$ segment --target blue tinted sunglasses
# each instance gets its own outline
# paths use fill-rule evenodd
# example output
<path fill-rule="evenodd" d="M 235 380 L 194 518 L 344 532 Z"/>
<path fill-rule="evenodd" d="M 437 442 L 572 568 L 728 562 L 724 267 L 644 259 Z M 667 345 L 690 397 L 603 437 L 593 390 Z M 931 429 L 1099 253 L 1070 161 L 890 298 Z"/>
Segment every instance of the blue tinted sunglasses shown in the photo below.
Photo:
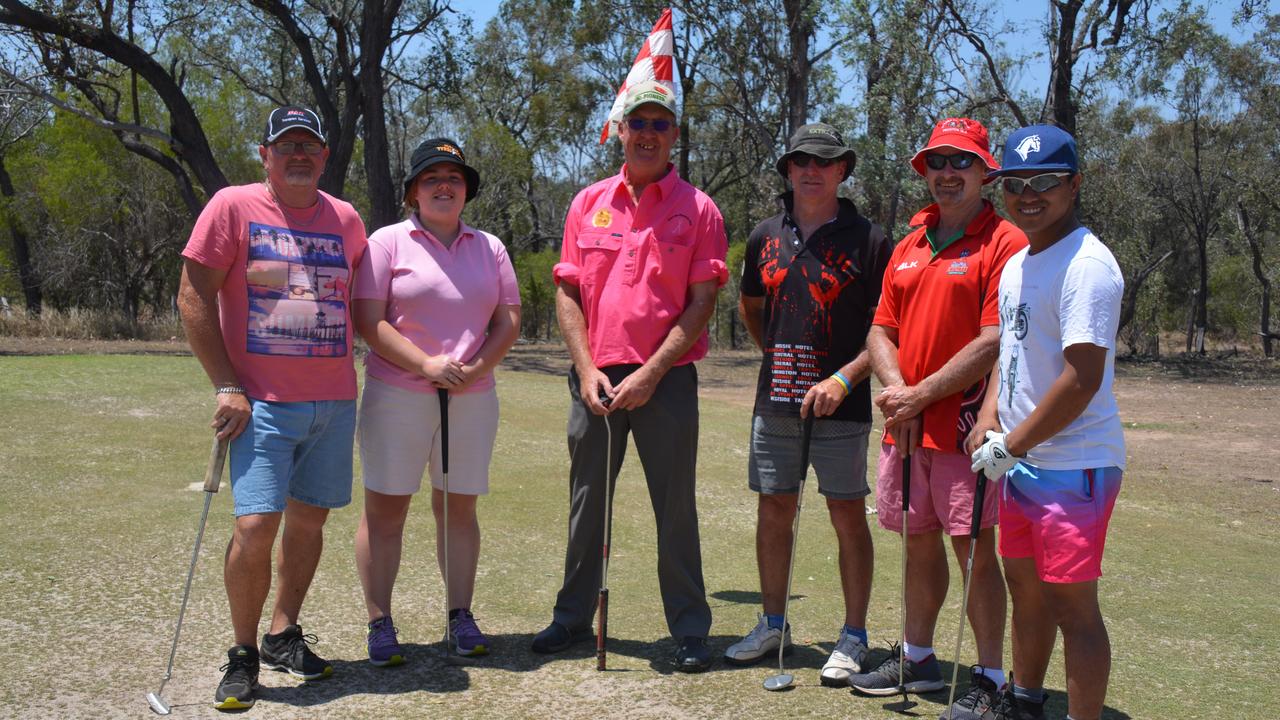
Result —
<path fill-rule="evenodd" d="M 673 125 L 673 121 L 666 119 L 650 119 L 635 117 L 627 118 L 626 122 L 630 130 L 638 132 L 651 128 L 656 132 L 663 133 L 669 130 Z"/>

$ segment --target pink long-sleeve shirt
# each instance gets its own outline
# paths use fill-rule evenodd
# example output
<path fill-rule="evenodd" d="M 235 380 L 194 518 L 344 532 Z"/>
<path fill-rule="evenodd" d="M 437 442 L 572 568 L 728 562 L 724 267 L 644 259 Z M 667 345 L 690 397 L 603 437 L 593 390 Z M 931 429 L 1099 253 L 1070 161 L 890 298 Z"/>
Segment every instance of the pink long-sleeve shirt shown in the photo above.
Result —
<path fill-rule="evenodd" d="M 671 166 L 663 178 L 645 188 L 638 204 L 633 202 L 624 180 L 626 171 L 625 165 L 620 173 L 583 189 L 575 198 L 567 214 L 560 262 L 553 268 L 555 282 L 578 286 L 586 325 L 590 352 L 596 367 L 644 363 L 657 351 L 687 306 L 689 285 L 712 280 L 723 286 L 727 279 L 727 240 L 722 216 L 712 199 L 679 177 Z M 706 356 L 708 339 L 705 329 L 692 347 L 676 364 L 687 364 Z"/>

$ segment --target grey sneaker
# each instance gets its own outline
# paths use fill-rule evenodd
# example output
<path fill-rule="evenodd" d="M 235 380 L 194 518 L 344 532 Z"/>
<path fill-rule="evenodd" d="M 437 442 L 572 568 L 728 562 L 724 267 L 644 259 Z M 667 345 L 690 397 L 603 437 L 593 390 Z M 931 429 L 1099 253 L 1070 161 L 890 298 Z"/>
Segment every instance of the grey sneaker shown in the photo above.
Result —
<path fill-rule="evenodd" d="M 964 695 L 956 699 L 950 708 L 939 716 L 939 720 L 996 720 L 995 710 L 1000 690 L 993 681 L 983 674 L 983 667 L 975 664 L 971 669 L 970 685 Z"/>
<path fill-rule="evenodd" d="M 850 674 L 848 684 L 861 693 L 876 696 L 889 696 L 899 693 L 899 651 L 896 646 L 891 649 L 891 653 L 882 663 L 869 673 Z M 945 685 L 941 675 L 940 667 L 935 656 L 932 655 L 918 663 L 908 658 L 904 659 L 902 683 L 906 691 L 916 693 L 930 692 L 942 689 Z"/>
<path fill-rule="evenodd" d="M 780 641 L 784 646 L 783 655 L 789 654 L 792 650 L 789 625 L 784 631 L 770 627 L 763 614 L 759 614 L 757 625 L 740 641 L 727 648 L 725 652 L 725 661 L 732 665 L 749 665 L 777 652 Z"/>
<path fill-rule="evenodd" d="M 1018 699 L 1013 693 L 1013 680 L 1011 674 L 1006 685 L 998 694 L 991 710 L 990 719 L 995 720 L 1043 720 L 1045 702 L 1048 698 L 1047 693 L 1038 703 Z"/>
<path fill-rule="evenodd" d="M 851 674 L 861 673 L 869 655 L 869 649 L 861 640 L 854 636 L 849 634 L 842 628 L 836 644 L 829 658 L 820 673 L 820 680 L 822 685 L 830 687 L 847 687 L 849 678 Z"/>

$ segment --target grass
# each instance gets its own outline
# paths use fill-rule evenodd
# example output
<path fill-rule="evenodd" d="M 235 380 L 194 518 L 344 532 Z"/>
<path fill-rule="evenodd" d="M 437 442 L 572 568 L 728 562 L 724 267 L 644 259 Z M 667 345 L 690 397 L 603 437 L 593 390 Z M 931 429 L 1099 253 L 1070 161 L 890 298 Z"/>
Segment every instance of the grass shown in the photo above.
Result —
<path fill-rule="evenodd" d="M 549 658 L 527 652 L 530 636 L 547 623 L 562 569 L 567 509 L 564 378 L 556 373 L 502 371 L 498 380 L 504 412 L 492 469 L 492 493 L 479 504 L 484 538 L 475 611 L 498 645 L 495 655 L 471 667 L 445 667 L 436 656 L 444 621 L 430 512 L 420 503 L 410 515 L 395 618 L 412 657 L 408 666 L 379 672 L 363 660 L 363 606 L 351 547 L 361 500 L 330 516 L 323 560 L 301 619 L 338 671 L 333 679 L 304 685 L 270 672 L 254 717 L 735 717 L 893 718 L 880 701 L 817 686 L 817 671 L 834 641 L 841 613 L 832 532 L 816 492 L 807 496 L 791 614 L 798 648 L 788 661 L 799 686 L 783 694 L 760 689 L 770 665 L 685 676 L 671 673 L 655 571 L 653 518 L 637 461 L 629 456 L 618 486 L 611 568 L 610 673 L 596 673 L 592 647 Z M 199 513 L 211 398 L 197 363 L 189 357 L 76 356 L 0 358 L 0 630 L 6 640 L 0 658 L 0 715 L 60 717 L 142 717 L 148 715 L 144 697 L 162 678 Z M 1280 455 L 1268 441 L 1227 458 L 1201 435 L 1232 417 L 1225 431 L 1265 438 L 1277 388 L 1202 388 L 1174 380 L 1123 377 L 1119 383 L 1132 456 L 1109 539 L 1102 591 L 1115 657 L 1107 718 L 1218 718 L 1218 703 L 1238 719 L 1280 718 L 1280 697 L 1260 689 L 1258 674 L 1280 662 L 1275 559 L 1280 553 L 1280 492 L 1271 481 Z M 753 549 L 754 497 L 744 486 L 752 372 L 717 385 L 702 398 L 699 495 L 705 578 L 714 616 L 712 644 L 717 653 L 753 625 L 759 602 Z M 230 636 L 219 561 L 231 528 L 230 493 L 224 489 L 213 502 L 174 673 L 164 695 L 178 717 L 213 717 L 208 706 Z M 876 571 L 869 625 L 873 642 L 882 646 L 898 632 L 897 537 L 876 528 Z M 960 600 L 959 577 L 955 574 L 934 643 L 949 661 Z M 1047 682 L 1054 695 L 1049 717 L 1064 716 L 1060 651 Z M 921 717 L 937 717 L 946 693 L 918 697 Z M 974 662 L 970 637 L 963 661 Z"/>

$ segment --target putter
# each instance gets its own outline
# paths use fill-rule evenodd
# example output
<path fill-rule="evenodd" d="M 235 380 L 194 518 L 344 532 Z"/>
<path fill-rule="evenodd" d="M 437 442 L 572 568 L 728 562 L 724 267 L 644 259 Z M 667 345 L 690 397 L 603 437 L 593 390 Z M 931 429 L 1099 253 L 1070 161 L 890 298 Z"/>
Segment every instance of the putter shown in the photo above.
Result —
<path fill-rule="evenodd" d="M 810 442 L 815 415 L 811 409 L 802 426 L 800 476 L 797 497 L 797 505 L 793 522 L 793 531 L 786 593 L 784 597 L 783 628 L 783 637 L 779 644 L 778 655 L 778 674 L 766 678 L 762 686 L 768 691 L 781 691 L 792 687 L 794 680 L 793 675 L 785 672 L 784 659 L 785 642 L 789 605 L 796 552 L 803 494 L 809 459 Z"/>
<path fill-rule="evenodd" d="M 450 665 L 462 665 L 470 663 L 470 659 L 455 653 L 450 621 L 449 578 L 448 530 L 449 526 L 449 444 L 448 417 L 449 392 L 446 388 L 438 388 L 440 411 L 441 453 L 441 467 L 443 480 L 442 533 L 442 571 L 445 588 L 445 653 L 444 662 Z"/>
<path fill-rule="evenodd" d="M 987 483 L 987 478 L 984 471 L 978 471 L 977 476 L 970 537 L 970 545 L 966 567 L 959 626 L 956 643 L 956 649 L 953 658 L 953 670 L 948 702 L 947 720 L 952 720 L 961 649 L 965 624 L 975 549 L 978 539 Z"/>
<path fill-rule="evenodd" d="M 188 573 L 186 580 L 167 667 L 164 677 L 155 693 L 147 693 L 146 698 L 153 712 L 162 715 L 169 715 L 172 709 L 162 700 L 162 694 L 166 684 L 171 679 L 173 666 L 192 581 L 197 562 L 212 497 L 218 492 L 228 446 L 228 441 L 219 438 L 215 435 L 204 479 L 204 502 Z"/>
<path fill-rule="evenodd" d="M 906 585 L 907 565 L 907 526 L 909 507 L 911 472 L 910 454 L 904 454 L 902 461 L 902 494 L 901 543 L 901 586 L 902 596 L 900 617 L 901 631 L 899 646 L 899 676 L 898 689 L 902 694 L 902 701 L 885 704 L 885 709 L 904 714 L 918 704 L 909 699 L 907 690 L 904 683 L 906 613 L 907 595 Z"/>
<path fill-rule="evenodd" d="M 611 453 L 612 449 L 611 424 L 609 417 L 605 414 L 604 419 L 607 440 L 604 515 L 604 531 L 602 549 L 602 574 L 598 600 L 599 612 L 597 635 L 597 671 L 606 671 L 606 664 L 608 593 L 608 570 L 611 526 L 611 484 L 612 466 Z M 607 409 L 612 399 L 601 389 L 599 400 Z"/>

